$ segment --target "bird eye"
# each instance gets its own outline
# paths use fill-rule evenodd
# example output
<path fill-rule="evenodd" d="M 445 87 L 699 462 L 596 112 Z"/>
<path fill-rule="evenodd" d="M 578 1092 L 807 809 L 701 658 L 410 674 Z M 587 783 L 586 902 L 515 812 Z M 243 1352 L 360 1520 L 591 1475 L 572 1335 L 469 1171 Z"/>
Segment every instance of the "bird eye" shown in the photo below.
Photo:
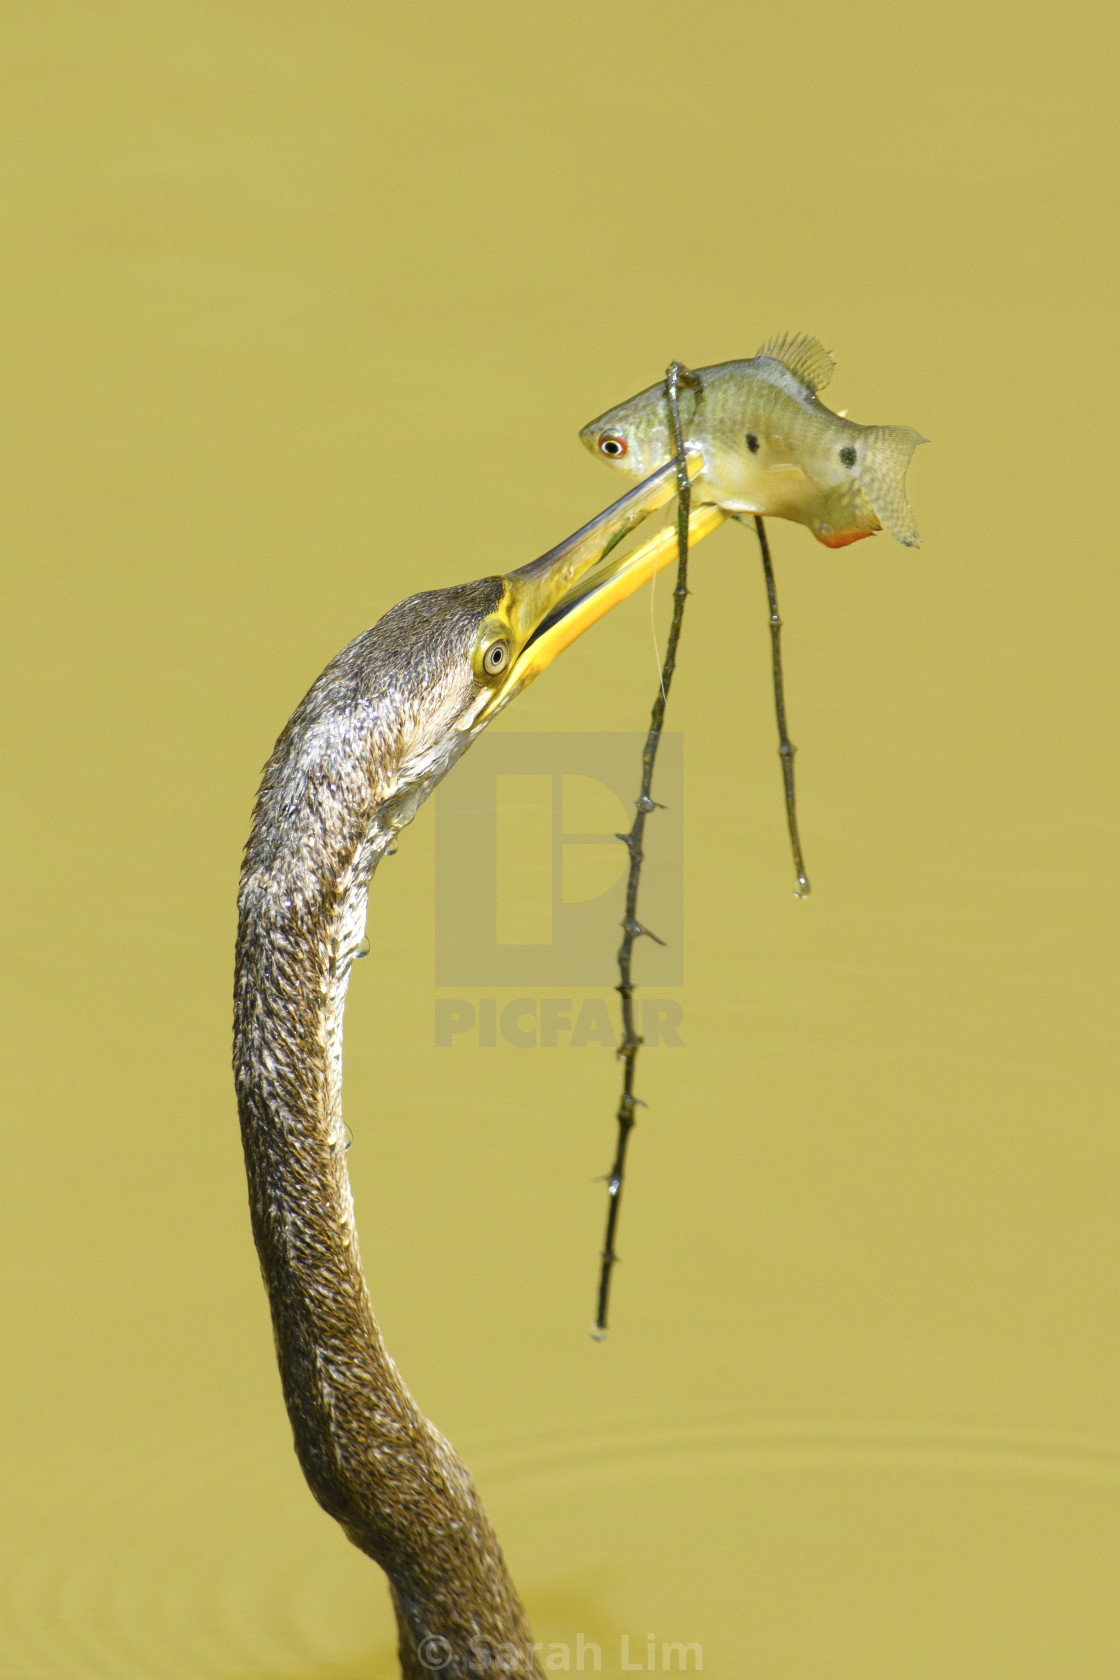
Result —
<path fill-rule="evenodd" d="M 841 461 L 847 468 L 851 469 L 856 463 L 857 457 L 857 453 L 855 448 L 851 446 L 845 446 L 839 450 L 839 457 Z"/>
<path fill-rule="evenodd" d="M 746 440 L 749 451 L 753 454 L 757 453 L 759 449 L 759 440 L 756 434 L 752 433 L 746 433 Z"/>
<path fill-rule="evenodd" d="M 600 451 L 605 455 L 612 458 L 620 458 L 626 454 L 628 446 L 625 438 L 612 434 L 605 434 L 599 441 Z"/>
<path fill-rule="evenodd" d="M 509 657 L 508 643 L 500 640 L 491 644 L 487 649 L 481 661 L 483 669 L 488 675 L 497 675 L 506 667 Z"/>

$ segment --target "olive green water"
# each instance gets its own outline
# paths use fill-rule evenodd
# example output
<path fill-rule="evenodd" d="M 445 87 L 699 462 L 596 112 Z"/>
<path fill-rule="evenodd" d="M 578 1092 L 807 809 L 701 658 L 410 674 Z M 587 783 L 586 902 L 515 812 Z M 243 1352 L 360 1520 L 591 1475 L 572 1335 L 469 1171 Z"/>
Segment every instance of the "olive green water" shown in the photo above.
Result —
<path fill-rule="evenodd" d="M 1112 15 L 1105 7 L 678 6 L 446 7 L 38 0 L 6 7 L 3 365 L 5 834 L 1 1676 L 349 1680 L 394 1672 L 385 1585 L 310 1501 L 292 1455 L 249 1232 L 228 1060 L 234 888 L 257 773 L 289 711 L 333 652 L 403 595 L 528 561 L 622 488 L 577 444 L 577 427 L 681 358 L 695 365 L 746 354 L 781 328 L 816 331 L 839 360 L 827 401 L 862 421 L 913 424 L 934 440 L 910 473 L 921 554 L 883 537 L 831 554 L 794 526 L 773 525 L 812 901 L 794 902 L 775 752 L 762 581 L 753 536 L 730 526 L 699 548 L 670 722 L 684 734 L 684 918 L 683 1048 L 646 1052 L 610 1340 L 588 1340 L 618 1070 L 607 1048 L 434 1045 L 435 796 L 373 886 L 370 959 L 354 975 L 346 1039 L 350 1155 L 366 1269 L 388 1342 L 420 1402 L 475 1468 L 553 1671 L 649 1672 L 692 1643 L 716 1680 L 1094 1680 L 1119 1673 L 1120 1458 L 1115 993 L 1117 800 Z M 496 726 L 501 732 L 639 731 L 656 681 L 645 598 L 590 632 Z M 542 940 L 534 787 L 503 816 L 505 930 Z M 604 898 L 600 986 L 448 988 L 438 996 L 608 996 L 613 897 Z M 612 866 L 592 844 L 574 864 L 569 899 L 595 901 Z"/>

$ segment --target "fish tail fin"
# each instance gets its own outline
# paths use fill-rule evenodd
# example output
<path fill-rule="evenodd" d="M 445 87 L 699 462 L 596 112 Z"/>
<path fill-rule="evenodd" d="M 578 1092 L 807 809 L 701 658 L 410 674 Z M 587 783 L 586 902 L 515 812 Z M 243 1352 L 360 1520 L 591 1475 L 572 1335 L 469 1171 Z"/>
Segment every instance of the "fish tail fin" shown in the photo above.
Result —
<path fill-rule="evenodd" d="M 907 546 L 920 547 L 920 539 L 905 488 L 906 473 L 915 448 L 928 440 L 911 427 L 874 426 L 865 428 L 862 434 L 858 478 L 862 489 L 882 527 Z"/>

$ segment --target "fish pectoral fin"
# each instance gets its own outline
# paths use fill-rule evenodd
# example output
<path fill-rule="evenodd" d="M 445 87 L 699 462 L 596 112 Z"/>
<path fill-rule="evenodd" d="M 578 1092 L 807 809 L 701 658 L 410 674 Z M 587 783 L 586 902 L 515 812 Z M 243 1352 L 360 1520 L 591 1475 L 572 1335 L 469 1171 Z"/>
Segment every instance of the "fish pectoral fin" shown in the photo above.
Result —
<path fill-rule="evenodd" d="M 802 479 L 807 479 L 811 476 L 799 464 L 792 462 L 779 462 L 762 466 L 759 471 L 769 476 L 780 475 Z"/>
<path fill-rule="evenodd" d="M 824 389 L 831 379 L 835 368 L 834 359 L 815 337 L 805 334 L 772 336 L 755 354 L 776 361 L 814 393 Z"/>

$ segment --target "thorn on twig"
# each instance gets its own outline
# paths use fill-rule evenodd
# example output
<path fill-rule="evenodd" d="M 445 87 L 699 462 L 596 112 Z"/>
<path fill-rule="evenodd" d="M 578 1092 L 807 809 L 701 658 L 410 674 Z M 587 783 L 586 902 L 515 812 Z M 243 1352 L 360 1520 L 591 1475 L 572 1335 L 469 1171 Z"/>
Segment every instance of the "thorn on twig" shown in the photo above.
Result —
<path fill-rule="evenodd" d="M 609 1173 L 595 1177 L 591 1182 L 596 1183 L 604 1183 L 608 1185 L 608 1194 L 613 1195 L 617 1194 L 620 1182 L 618 1178 Z"/>
<path fill-rule="evenodd" d="M 627 918 L 620 924 L 628 936 L 635 938 L 642 936 L 648 937 L 661 946 L 665 946 L 666 942 L 645 925 L 631 918 Z"/>

